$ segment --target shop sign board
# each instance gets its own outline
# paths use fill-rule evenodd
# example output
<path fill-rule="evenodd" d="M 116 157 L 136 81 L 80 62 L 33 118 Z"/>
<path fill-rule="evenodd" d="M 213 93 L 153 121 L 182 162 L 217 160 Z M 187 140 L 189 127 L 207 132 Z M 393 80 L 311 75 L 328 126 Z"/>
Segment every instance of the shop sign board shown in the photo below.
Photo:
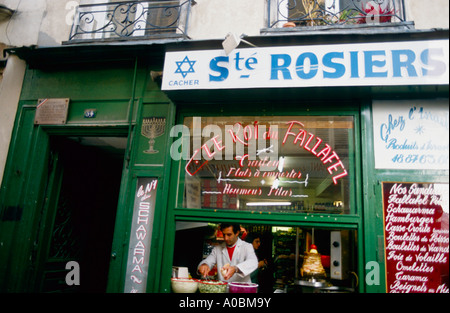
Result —
<path fill-rule="evenodd" d="M 125 285 L 124 289 L 125 293 L 142 293 L 146 292 L 148 270 L 152 235 L 158 179 L 145 177 L 144 178 L 138 178 L 137 188 L 135 196 L 134 208 L 130 235 L 128 257 Z"/>
<path fill-rule="evenodd" d="M 382 184 L 383 196 L 385 243 L 387 293 L 449 293 L 449 184 L 430 183 L 396 182 L 385 182 Z"/>
<path fill-rule="evenodd" d="M 441 100 L 409 100 L 373 101 L 373 129 L 375 160 L 375 168 L 381 169 L 439 170 L 449 170 L 449 116 L 448 99 Z"/>
<path fill-rule="evenodd" d="M 449 85 L 449 39 L 443 40 L 410 41 L 325 45 L 289 46 L 235 49 L 227 55 L 223 49 L 174 52 L 166 52 L 162 90 L 220 89 L 261 88 L 313 87 L 324 86 L 385 86 L 408 85 Z"/>

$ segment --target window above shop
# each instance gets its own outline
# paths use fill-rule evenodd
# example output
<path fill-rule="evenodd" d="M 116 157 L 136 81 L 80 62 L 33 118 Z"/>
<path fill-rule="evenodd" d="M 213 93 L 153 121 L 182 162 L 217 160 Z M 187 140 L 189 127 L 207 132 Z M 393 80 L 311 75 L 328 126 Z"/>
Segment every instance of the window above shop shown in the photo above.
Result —
<path fill-rule="evenodd" d="M 96 3 L 80 5 L 76 11 L 68 43 L 92 41 L 113 41 L 118 40 L 176 38 L 182 38 L 187 37 L 186 33 L 189 11 L 192 0 L 171 0 L 149 1 L 109 1 L 105 0 L 104 3 Z"/>
<path fill-rule="evenodd" d="M 267 31 L 286 30 L 300 31 L 311 30 L 340 29 L 349 29 L 373 27 L 382 27 L 403 26 L 407 26 L 405 15 L 403 0 L 300 0 L 268 0 L 269 18 Z"/>
<path fill-rule="evenodd" d="M 297 213 L 320 212 L 334 214 L 348 214 L 355 211 L 352 205 L 352 189 L 355 172 L 355 141 L 354 120 L 352 116 L 235 116 L 231 117 L 185 117 L 182 130 L 183 138 L 177 139 L 172 147 L 172 158 L 181 160 L 183 166 L 179 167 L 178 208 L 228 210 L 266 212 Z"/>

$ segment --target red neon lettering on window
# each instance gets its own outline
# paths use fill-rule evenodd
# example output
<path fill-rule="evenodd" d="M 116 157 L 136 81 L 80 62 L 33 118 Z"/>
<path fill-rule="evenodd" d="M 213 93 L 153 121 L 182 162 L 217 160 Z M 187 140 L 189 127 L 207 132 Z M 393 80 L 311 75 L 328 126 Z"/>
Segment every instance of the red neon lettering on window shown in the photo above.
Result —
<path fill-rule="evenodd" d="M 252 131 L 251 127 L 253 126 L 250 125 L 248 125 L 244 127 L 244 130 L 243 135 L 245 140 L 248 141 L 252 139 Z"/>
<path fill-rule="evenodd" d="M 317 155 L 317 152 L 315 151 L 320 144 L 322 143 L 322 139 L 318 137 L 316 137 L 317 142 L 311 151 L 312 154 Z"/>
<path fill-rule="evenodd" d="M 335 185 L 337 184 L 337 180 L 343 177 L 348 175 L 347 171 L 344 168 L 344 172 L 338 175 L 332 177 L 333 181 Z"/>
<path fill-rule="evenodd" d="M 239 164 L 242 168 L 244 165 L 244 163 L 243 163 L 246 158 L 249 158 L 249 155 L 248 154 L 244 154 L 241 158 Z M 238 159 L 238 157 L 235 158 Z"/>
<path fill-rule="evenodd" d="M 186 165 L 185 167 L 185 171 L 191 176 L 195 175 L 204 165 L 208 163 L 207 159 L 205 162 L 204 162 L 192 173 L 188 168 L 191 164 L 193 160 L 195 165 L 201 164 L 200 163 L 200 162 L 196 160 L 194 161 L 195 156 L 201 151 L 201 149 L 197 149 L 194 153 L 190 160 L 189 161 Z"/>
<path fill-rule="evenodd" d="M 224 148 L 226 147 L 221 145 L 222 141 L 218 142 L 217 142 L 216 138 L 220 136 L 218 135 L 210 139 L 214 142 L 214 146 L 220 151 L 224 149 L 226 149 Z"/>
<path fill-rule="evenodd" d="M 311 148 L 309 148 L 309 145 L 312 140 L 312 138 L 315 136 L 311 133 L 309 133 L 309 137 L 305 145 L 304 144 L 304 149 L 310 151 L 311 153 Z"/>
<path fill-rule="evenodd" d="M 291 130 L 294 125 L 294 124 L 298 124 L 304 127 L 304 124 L 298 121 L 289 121 L 291 122 L 287 122 L 287 124 L 290 124 L 287 130 L 284 138 L 282 144 L 284 145 L 286 141 L 288 136 L 291 135 L 296 136 L 296 134 L 292 132 L 291 131 Z"/>
<path fill-rule="evenodd" d="M 237 140 L 243 144 L 248 146 L 248 143 L 245 143 L 242 139 L 237 136 L 237 135 L 242 127 L 241 123 L 236 123 L 235 125 L 234 123 L 233 129 L 237 124 L 239 127 L 239 128 L 237 132 L 235 133 L 230 129 L 229 128 L 229 132 L 231 136 L 234 143 L 236 143 L 236 139 Z"/>
<path fill-rule="evenodd" d="M 322 161 L 327 157 L 331 150 L 331 147 L 327 144 L 325 144 L 326 147 L 320 151 L 317 155 L 318 158 L 321 155 L 323 155 L 322 159 L 321 157 L 321 161 Z"/>
<path fill-rule="evenodd" d="M 334 169 L 334 171 L 337 171 L 337 167 L 340 166 L 344 169 L 344 164 L 343 166 L 342 161 L 340 161 L 336 163 L 327 168 L 328 171 L 331 175 Z"/>
<path fill-rule="evenodd" d="M 296 142 L 301 139 L 301 143 L 298 145 L 301 147 L 303 146 L 306 136 L 306 131 L 302 129 L 301 129 L 297 135 L 294 141 L 294 144 L 298 143 Z"/>
<path fill-rule="evenodd" d="M 333 158 L 335 158 L 338 162 L 339 160 L 339 158 L 335 151 L 333 151 L 332 155 L 328 157 L 328 158 L 323 161 L 323 165 L 324 164 L 330 163 Z"/>

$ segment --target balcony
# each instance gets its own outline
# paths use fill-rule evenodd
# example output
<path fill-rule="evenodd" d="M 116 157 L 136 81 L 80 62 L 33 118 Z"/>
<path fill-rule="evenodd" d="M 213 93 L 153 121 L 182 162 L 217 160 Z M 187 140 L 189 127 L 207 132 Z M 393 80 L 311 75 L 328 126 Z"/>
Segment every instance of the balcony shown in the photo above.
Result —
<path fill-rule="evenodd" d="M 406 22 L 404 6 L 404 0 L 268 0 L 268 27 L 261 32 L 287 31 L 330 30 L 342 29 L 353 30 L 357 29 L 397 27 L 412 28 L 413 22 Z"/>
<path fill-rule="evenodd" d="M 72 43 L 93 41 L 97 42 L 102 41 L 135 40 L 150 39 L 183 38 L 188 38 L 186 31 L 188 24 L 188 19 L 191 3 L 196 3 L 192 0 L 176 0 L 174 1 L 163 0 L 159 1 L 130 1 L 98 4 L 80 5 L 75 13 L 72 27 L 69 39 L 67 43 Z"/>

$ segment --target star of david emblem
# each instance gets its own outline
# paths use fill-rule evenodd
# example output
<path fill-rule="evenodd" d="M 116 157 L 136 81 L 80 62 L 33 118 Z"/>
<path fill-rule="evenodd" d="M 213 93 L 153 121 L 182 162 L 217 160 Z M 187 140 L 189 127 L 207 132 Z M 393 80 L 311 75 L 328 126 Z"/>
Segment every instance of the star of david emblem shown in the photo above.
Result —
<path fill-rule="evenodd" d="M 197 61 L 191 61 L 187 56 L 182 60 L 184 61 L 176 61 L 177 69 L 175 72 L 176 73 L 180 73 L 183 77 L 184 78 L 186 77 L 188 73 L 195 73 L 193 67 L 196 62 Z"/>

